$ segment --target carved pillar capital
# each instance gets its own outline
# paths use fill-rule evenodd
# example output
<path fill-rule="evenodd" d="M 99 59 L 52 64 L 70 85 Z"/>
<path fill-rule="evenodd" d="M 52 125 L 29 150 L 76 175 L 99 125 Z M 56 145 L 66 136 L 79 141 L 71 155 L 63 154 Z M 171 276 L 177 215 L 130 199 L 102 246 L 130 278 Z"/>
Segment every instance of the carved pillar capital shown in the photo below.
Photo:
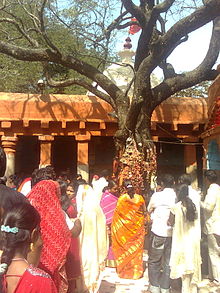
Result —
<path fill-rule="evenodd" d="M 38 137 L 39 141 L 41 141 L 44 142 L 42 141 L 49 142 L 54 141 L 54 136 L 50 135 L 39 135 Z"/>
<path fill-rule="evenodd" d="M 13 174 L 14 174 L 15 170 L 15 158 L 16 146 L 18 138 L 15 136 L 12 137 L 8 136 L 1 136 L 2 146 L 6 154 L 6 169 L 5 176 L 7 176 L 7 177 Z"/>
<path fill-rule="evenodd" d="M 3 150 L 4 148 L 5 153 L 15 153 L 16 151 L 16 146 L 18 139 L 19 138 L 12 136 L 14 137 L 6 136 L 2 136 L 1 138 L 2 144 Z"/>
<path fill-rule="evenodd" d="M 91 139 L 91 134 L 87 132 L 86 134 L 81 134 L 75 135 L 75 140 L 78 142 L 84 142 L 92 140 Z"/>

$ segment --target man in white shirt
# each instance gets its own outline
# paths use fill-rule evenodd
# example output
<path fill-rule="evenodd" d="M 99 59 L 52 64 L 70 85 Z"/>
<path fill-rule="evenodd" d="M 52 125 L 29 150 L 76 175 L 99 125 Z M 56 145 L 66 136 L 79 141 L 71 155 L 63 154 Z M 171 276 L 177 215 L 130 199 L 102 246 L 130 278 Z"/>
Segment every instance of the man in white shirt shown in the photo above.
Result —
<path fill-rule="evenodd" d="M 151 215 L 152 223 L 150 242 L 148 265 L 148 273 L 150 286 L 149 289 L 151 293 L 169 292 L 170 284 L 170 270 L 169 263 L 171 250 L 172 234 L 172 227 L 167 224 L 169 218 L 170 212 L 171 207 L 175 204 L 176 200 L 176 194 L 172 188 L 174 184 L 174 180 L 173 175 L 165 174 L 161 180 L 161 185 L 163 190 L 159 192 L 155 192 L 152 196 L 148 206 L 148 210 Z"/>
<path fill-rule="evenodd" d="M 212 272 L 212 276 L 215 281 L 220 282 L 220 262 L 219 247 L 215 235 L 219 229 L 220 221 L 220 187 L 217 183 L 217 173 L 213 170 L 206 170 L 204 174 L 206 180 L 209 187 L 204 201 L 202 204 L 204 210 L 205 222 L 204 232 L 207 236 L 208 242 L 208 249 Z"/>

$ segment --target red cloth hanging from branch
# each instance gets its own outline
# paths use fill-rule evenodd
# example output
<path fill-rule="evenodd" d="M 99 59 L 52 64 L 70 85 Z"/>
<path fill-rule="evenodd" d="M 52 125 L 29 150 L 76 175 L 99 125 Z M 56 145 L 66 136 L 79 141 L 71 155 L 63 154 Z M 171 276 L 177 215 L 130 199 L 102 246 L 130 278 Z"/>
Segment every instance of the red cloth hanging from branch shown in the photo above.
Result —
<path fill-rule="evenodd" d="M 141 29 L 141 27 L 140 26 L 136 24 L 132 24 L 129 29 L 129 34 L 133 34 L 132 35 L 140 31 Z M 136 18 L 132 18 L 131 21 L 137 21 Z"/>

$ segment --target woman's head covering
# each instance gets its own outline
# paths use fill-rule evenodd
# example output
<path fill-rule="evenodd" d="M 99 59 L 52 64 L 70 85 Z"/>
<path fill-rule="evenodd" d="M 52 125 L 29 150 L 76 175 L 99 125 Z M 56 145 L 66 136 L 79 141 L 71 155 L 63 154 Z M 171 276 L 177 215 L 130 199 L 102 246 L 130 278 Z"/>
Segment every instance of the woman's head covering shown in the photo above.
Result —
<path fill-rule="evenodd" d="M 59 199 L 59 185 L 57 182 L 50 180 L 42 180 L 34 186 L 30 193 L 28 194 L 28 198 L 33 206 L 37 209 L 41 217 L 41 221 L 40 225 L 42 238 L 43 242 L 43 247 L 41 255 L 40 261 L 44 268 L 46 269 L 53 275 L 56 270 L 62 266 L 66 256 L 68 250 L 70 245 L 71 235 L 66 223 L 64 213 L 62 210 Z"/>

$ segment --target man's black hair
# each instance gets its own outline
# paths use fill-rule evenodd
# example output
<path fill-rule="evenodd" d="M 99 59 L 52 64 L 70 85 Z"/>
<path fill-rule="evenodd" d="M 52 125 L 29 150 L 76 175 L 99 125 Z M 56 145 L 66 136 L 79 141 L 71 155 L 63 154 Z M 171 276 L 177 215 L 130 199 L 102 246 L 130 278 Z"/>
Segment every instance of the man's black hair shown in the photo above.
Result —
<path fill-rule="evenodd" d="M 215 170 L 205 170 L 204 172 L 204 176 L 207 178 L 210 183 L 216 183 L 218 179 L 217 172 L 216 174 Z"/>
<path fill-rule="evenodd" d="M 174 184 L 174 177 L 170 174 L 164 174 L 161 179 L 161 184 L 162 182 L 163 187 L 172 188 Z"/>

